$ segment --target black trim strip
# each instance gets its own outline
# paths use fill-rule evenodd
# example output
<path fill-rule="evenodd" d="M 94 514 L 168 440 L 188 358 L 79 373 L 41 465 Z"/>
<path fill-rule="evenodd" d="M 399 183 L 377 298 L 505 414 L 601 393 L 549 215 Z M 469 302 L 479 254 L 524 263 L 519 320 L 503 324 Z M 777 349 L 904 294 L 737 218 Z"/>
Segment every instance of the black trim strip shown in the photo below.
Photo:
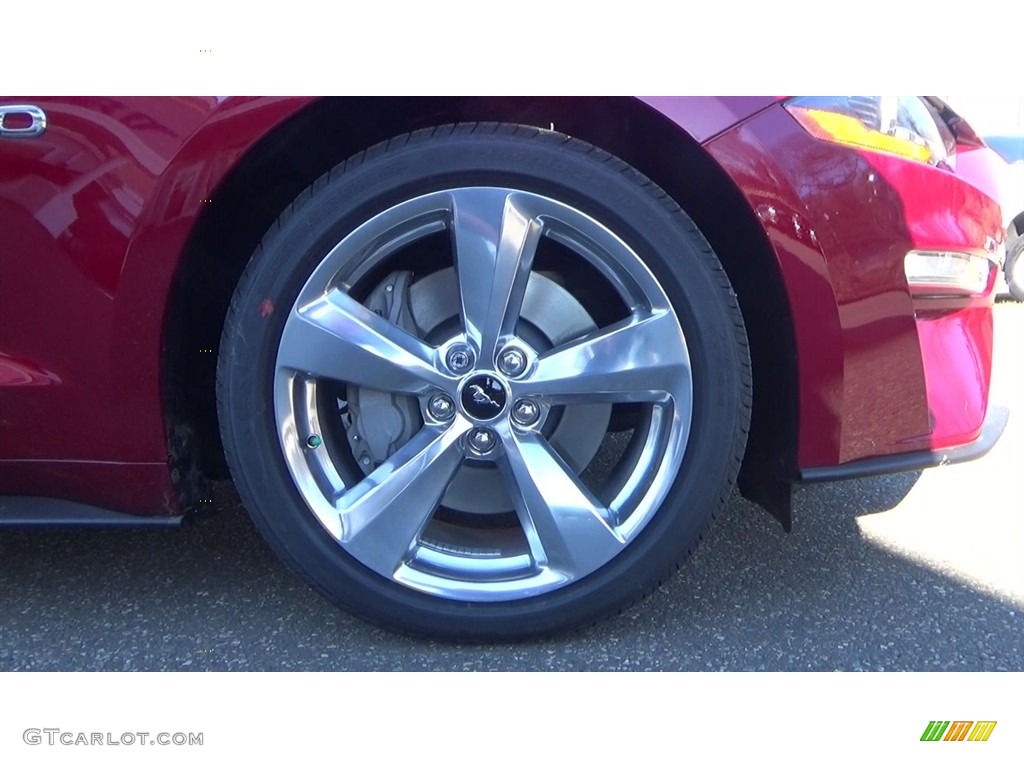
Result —
<path fill-rule="evenodd" d="M 149 527 L 172 528 L 181 525 L 183 516 L 147 516 L 127 514 L 62 499 L 24 496 L 0 497 L 0 527 Z"/>
<path fill-rule="evenodd" d="M 797 482 L 806 484 L 850 479 L 917 470 L 972 460 L 987 454 L 1002 435 L 1009 418 L 1009 409 L 999 405 L 990 405 L 979 437 L 973 442 L 940 451 L 924 451 L 863 459 L 834 466 L 799 469 L 797 473 Z"/>

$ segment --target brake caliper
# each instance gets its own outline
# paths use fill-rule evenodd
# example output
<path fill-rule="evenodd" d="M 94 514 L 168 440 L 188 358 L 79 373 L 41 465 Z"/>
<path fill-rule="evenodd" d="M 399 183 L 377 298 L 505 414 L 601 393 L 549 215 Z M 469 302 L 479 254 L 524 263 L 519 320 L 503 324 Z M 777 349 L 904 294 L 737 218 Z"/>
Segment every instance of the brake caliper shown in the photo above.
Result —
<path fill-rule="evenodd" d="M 418 400 L 410 396 L 384 392 L 363 387 L 348 387 L 346 431 L 350 447 L 361 471 L 367 475 L 407 442 L 423 425 Z M 412 272 L 402 271 L 392 273 L 372 291 L 365 304 L 372 311 L 415 336 L 421 336 L 409 309 L 408 291 L 412 278 Z"/>

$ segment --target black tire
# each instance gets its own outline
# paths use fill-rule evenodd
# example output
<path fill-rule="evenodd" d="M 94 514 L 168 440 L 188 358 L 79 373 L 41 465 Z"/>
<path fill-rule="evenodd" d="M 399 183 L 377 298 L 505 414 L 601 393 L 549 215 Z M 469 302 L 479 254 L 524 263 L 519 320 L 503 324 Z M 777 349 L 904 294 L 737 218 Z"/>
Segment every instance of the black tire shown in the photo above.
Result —
<path fill-rule="evenodd" d="M 553 132 L 505 124 L 463 124 L 415 132 L 371 148 L 325 174 L 298 197 L 266 234 L 237 286 L 223 331 L 217 377 L 219 418 L 226 455 L 236 485 L 253 520 L 277 554 L 327 598 L 352 613 L 389 628 L 414 634 L 479 639 L 516 638 L 547 634 L 595 622 L 617 612 L 656 589 L 691 553 L 733 489 L 745 445 L 751 405 L 751 371 L 742 317 L 728 279 L 714 253 L 688 217 L 661 189 L 622 161 L 590 145 Z M 692 386 L 692 412 L 681 463 L 669 480 L 664 498 L 622 550 L 591 572 L 581 570 L 567 585 L 493 601 L 439 597 L 384 576 L 352 556 L 312 513 L 285 457 L 274 398 L 278 352 L 290 311 L 304 286 L 331 248 L 376 214 L 429 192 L 484 186 L 522 190 L 563 204 L 602 224 L 638 255 L 667 297 L 688 349 Z M 382 277 L 377 272 L 350 290 L 361 302 Z M 640 417 L 629 434 L 655 430 L 649 417 Z M 359 271 L 354 260 L 344 268 Z"/>
<path fill-rule="evenodd" d="M 1020 235 L 1011 242 L 1008 249 L 1004 267 L 1004 275 L 1010 295 L 1018 302 L 1024 302 L 1024 268 L 1021 264 L 1021 255 L 1024 251 L 1024 235 Z"/>

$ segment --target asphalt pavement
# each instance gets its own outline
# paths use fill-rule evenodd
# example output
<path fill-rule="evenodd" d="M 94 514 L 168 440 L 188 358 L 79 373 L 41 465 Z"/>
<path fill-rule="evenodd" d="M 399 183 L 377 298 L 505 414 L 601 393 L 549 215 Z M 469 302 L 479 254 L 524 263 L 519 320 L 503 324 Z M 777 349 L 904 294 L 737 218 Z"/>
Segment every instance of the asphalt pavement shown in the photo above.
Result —
<path fill-rule="evenodd" d="M 804 488 L 795 496 L 795 527 L 788 535 L 766 514 L 736 496 L 694 557 L 655 595 L 616 618 L 588 630 L 547 641 L 507 644 L 471 645 L 409 639 L 370 626 L 335 609 L 279 564 L 252 526 L 228 483 L 218 489 L 219 514 L 172 531 L 0 531 L 0 670 L 1024 670 L 1024 466 L 1024 305 L 998 304 L 994 397 L 1013 409 L 1007 432 L 989 456 L 966 465 Z"/>

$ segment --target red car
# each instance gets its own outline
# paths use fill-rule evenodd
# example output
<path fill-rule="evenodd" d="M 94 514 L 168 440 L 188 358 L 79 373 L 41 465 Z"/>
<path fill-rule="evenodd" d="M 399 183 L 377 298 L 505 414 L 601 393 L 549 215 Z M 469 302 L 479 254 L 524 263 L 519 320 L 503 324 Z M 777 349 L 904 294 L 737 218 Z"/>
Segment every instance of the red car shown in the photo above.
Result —
<path fill-rule="evenodd" d="M 210 504 L 210 480 L 230 475 L 259 530 L 285 561 L 332 601 L 377 623 L 414 633 L 483 638 L 535 635 L 592 622 L 652 591 L 695 547 L 735 486 L 790 528 L 792 488 L 801 483 L 912 469 L 979 456 L 1000 436 L 1007 414 L 989 404 L 995 278 L 1004 243 L 987 149 L 963 120 L 936 98 L 843 96 L 806 98 L 0 98 L 0 523 L 168 524 Z"/>

